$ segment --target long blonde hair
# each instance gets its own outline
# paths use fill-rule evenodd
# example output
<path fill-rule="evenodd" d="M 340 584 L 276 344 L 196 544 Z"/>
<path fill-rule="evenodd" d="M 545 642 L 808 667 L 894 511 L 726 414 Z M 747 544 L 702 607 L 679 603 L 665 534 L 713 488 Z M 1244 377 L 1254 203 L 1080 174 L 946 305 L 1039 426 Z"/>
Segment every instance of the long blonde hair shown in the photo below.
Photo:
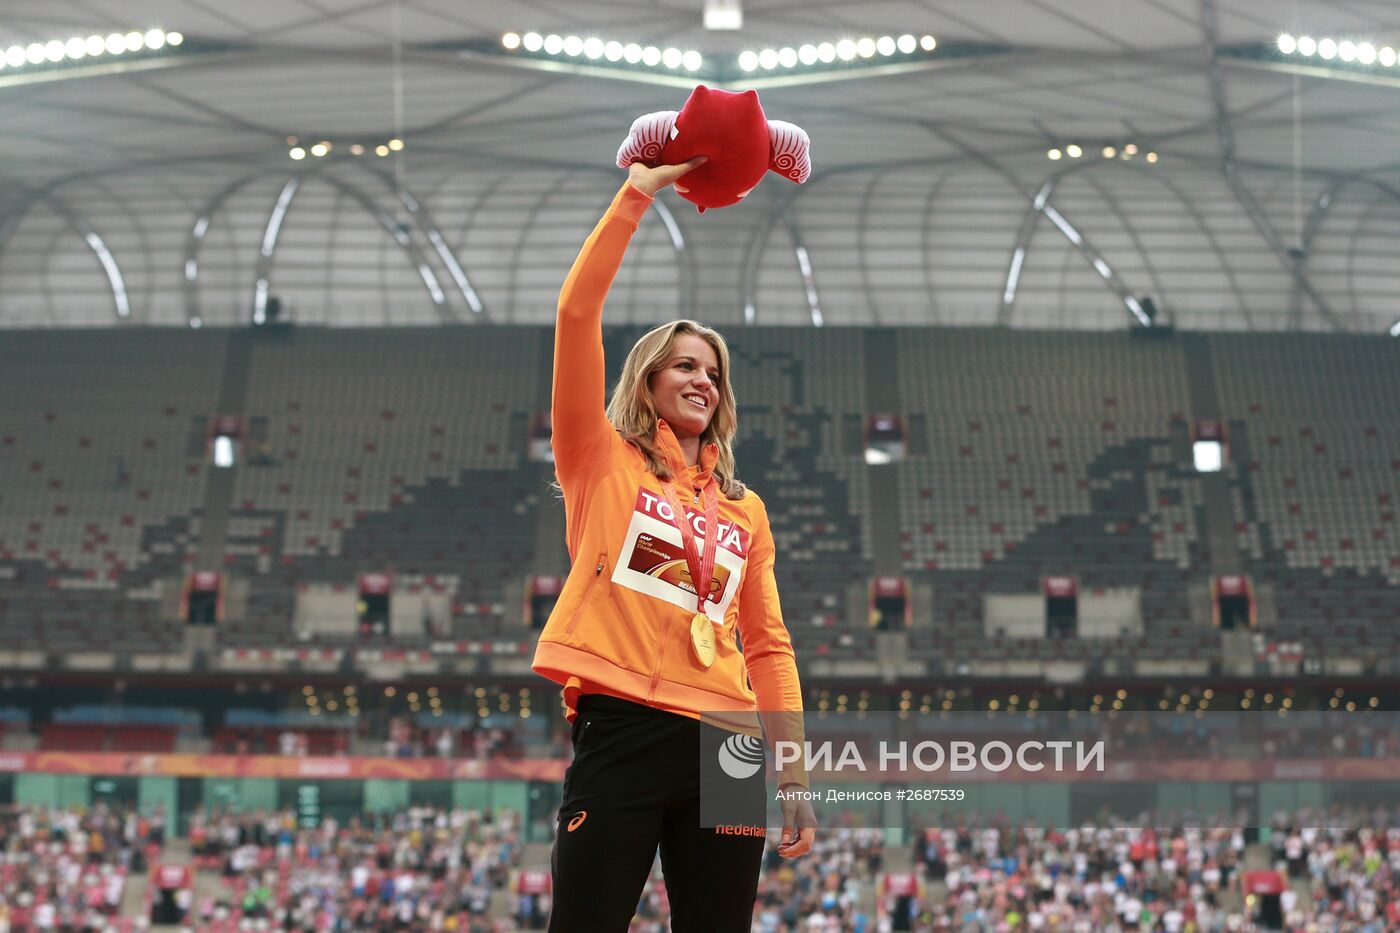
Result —
<path fill-rule="evenodd" d="M 663 480 L 672 478 L 670 468 L 656 450 L 655 434 L 658 416 L 649 384 L 650 377 L 664 368 L 670 359 L 676 339 L 683 335 L 699 336 L 713 348 L 719 363 L 719 377 L 716 384 L 719 394 L 718 406 L 700 439 L 701 447 L 712 442 L 719 448 L 713 474 L 723 496 L 732 500 L 743 499 L 748 489 L 736 478 L 732 442 L 737 429 L 737 409 L 730 379 L 730 359 L 726 343 L 718 332 L 698 322 L 682 319 L 654 328 L 639 339 L 628 354 L 618 383 L 606 409 L 607 418 L 623 439 L 633 445 L 642 455 L 650 472 Z"/>

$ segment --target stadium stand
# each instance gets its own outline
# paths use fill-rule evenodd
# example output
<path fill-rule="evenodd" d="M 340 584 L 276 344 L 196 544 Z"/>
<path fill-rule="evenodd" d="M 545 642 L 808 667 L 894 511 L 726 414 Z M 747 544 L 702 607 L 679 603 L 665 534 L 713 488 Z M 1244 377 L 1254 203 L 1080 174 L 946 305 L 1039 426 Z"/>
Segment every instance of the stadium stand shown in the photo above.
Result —
<path fill-rule="evenodd" d="M 300 827 L 293 811 L 236 815 L 196 811 L 191 822 L 191 842 L 197 866 L 221 876 L 215 888 L 194 906 L 200 928 L 216 933 L 246 929 L 248 924 L 270 923 L 274 929 L 319 928 L 324 922 L 348 924 L 349 929 L 505 930 L 487 917 L 496 901 L 498 915 L 507 900 L 504 889 L 521 860 L 518 814 L 510 810 L 488 811 L 415 807 L 341 824 L 327 819 L 314 829 Z"/>
<path fill-rule="evenodd" d="M 735 392 L 739 401 L 740 429 L 735 447 L 742 473 L 765 500 L 779 556 L 776 569 L 786 620 L 797 645 L 859 655 L 855 641 L 845 645 L 829 628 L 838 622 L 845 629 L 849 586 L 864 587 L 871 574 L 871 533 L 868 518 L 868 476 L 861 452 L 844 441 L 865 412 L 864 365 L 859 351 L 861 332 L 848 330 L 821 331 L 794 328 L 753 330 L 735 334 L 730 341 Z"/>
<path fill-rule="evenodd" d="M 71 707 L 53 710 L 50 720 L 41 726 L 39 749 L 91 751 L 97 750 L 125 752 L 173 752 L 180 736 L 198 736 L 202 725 L 198 713 L 191 710 L 135 705 L 111 706 L 96 704 L 80 704 Z"/>
<path fill-rule="evenodd" d="M 1173 425 L 1181 423 L 1189 406 L 1181 354 L 1176 343 L 1140 341 L 1125 334 L 1079 334 L 915 329 L 900 331 L 898 376 L 902 403 L 916 433 L 911 457 L 896 465 L 902 505 L 900 536 L 905 571 L 936 588 L 934 627 L 914 632 L 911 642 L 917 653 L 944 652 L 961 659 L 1052 658 L 1087 659 L 1104 654 L 1175 658 L 1195 657 L 1210 650 L 1188 624 L 1186 580 L 1208 572 L 1198 524 L 1201 495 L 1196 477 L 1176 464 L 1171 447 Z M 1038 594 L 1042 575 L 1077 575 L 1082 590 L 1140 587 L 1144 633 L 1098 639 L 1001 638 L 983 629 L 983 596 L 1000 593 Z"/>
<path fill-rule="evenodd" d="M 907 850 L 878 828 L 826 827 L 811 855 L 792 863 L 777 856 L 775 834 L 769 834 L 752 927 L 760 933 L 855 933 L 872 930 L 1013 929 L 1219 931 L 1261 928 L 1262 898 L 1244 896 L 1252 875 L 1271 885 L 1284 929 L 1383 930 L 1400 923 L 1396 883 L 1397 815 L 1389 807 L 1322 813 L 1305 809 L 1277 812 L 1257 836 L 1231 821 L 1139 828 L 1093 819 L 1062 827 L 954 816 L 913 830 Z M 253 929 L 409 929 L 501 932 L 544 928 L 549 894 L 521 894 L 516 883 L 523 872 L 543 870 L 548 850 L 522 845 L 517 811 L 413 806 L 305 827 L 292 810 L 234 813 L 198 807 L 189 814 L 187 840 L 169 841 L 162 818 L 100 803 L 91 809 L 21 806 L 0 809 L 5 848 L 0 855 L 0 919 L 14 929 L 147 929 L 150 897 L 128 897 L 132 879 L 144 886 L 147 868 L 173 856 L 190 861 L 195 873 L 189 924 L 216 933 Z M 658 862 L 643 892 L 631 928 L 634 933 L 662 933 L 670 927 L 668 901 Z"/>
<path fill-rule="evenodd" d="M 1229 467 L 1239 545 L 1247 568 L 1257 581 L 1273 588 L 1277 621 L 1265 634 L 1272 639 L 1302 642 L 1308 655 L 1392 655 L 1397 643 L 1396 619 L 1400 618 L 1400 537 L 1395 521 L 1396 502 L 1400 499 L 1400 427 L 1395 418 L 1396 398 L 1400 396 L 1400 358 L 1393 341 L 1307 335 L 1215 335 L 1210 345 L 1235 458 Z"/>
<path fill-rule="evenodd" d="M 0 837 L 6 841 L 0 856 L 0 928 L 12 930 L 99 930 L 126 933 L 144 927 L 127 904 L 128 878 L 147 869 L 147 852 L 157 853 L 163 830 L 158 822 L 126 809 L 112 809 L 101 803 L 84 813 L 75 809 L 19 806 L 0 808 Z"/>
<path fill-rule="evenodd" d="M 447 594 L 454 609 L 451 619 L 436 619 L 443 637 L 495 631 L 502 620 L 503 584 L 528 574 L 534 545 L 535 509 L 548 493 L 546 472 L 525 462 L 523 452 L 529 419 L 543 387 L 538 328 L 477 328 L 454 332 L 387 330 L 374 335 L 328 331 L 293 332 L 258 343 L 253 356 L 247 405 L 249 423 L 265 425 L 267 450 L 257 450 L 235 487 L 226 563 L 229 571 L 254 580 L 246 620 L 227 627 L 224 642 L 237 646 L 286 645 L 298 586 L 315 581 L 350 586 L 361 572 L 392 572 L 404 582 Z M 430 633 L 395 631 L 395 641 L 412 643 Z M 336 641 L 334 634 L 318 630 L 316 641 Z"/>
<path fill-rule="evenodd" d="M 878 829 L 834 829 L 820 837 L 811 854 L 791 863 L 777 855 L 778 834 L 769 834 L 754 912 L 753 929 L 757 933 L 777 933 L 781 931 L 874 930 L 876 880 L 883 864 L 884 832 Z M 664 881 L 658 863 L 646 885 L 631 930 L 635 933 L 666 933 L 670 928 L 670 916 Z"/>
<path fill-rule="evenodd" d="M 916 835 L 914 861 L 929 885 L 922 903 L 907 904 L 907 910 L 922 923 L 959 921 L 989 928 L 1019 920 L 1033 925 L 1075 929 L 1086 923 L 1095 930 L 1146 928 L 1184 929 L 1187 918 L 1197 921 L 1199 929 L 1218 929 L 1227 912 L 1221 900 L 1229 900 L 1238 913 L 1238 897 L 1230 898 L 1245 852 L 1243 833 L 1229 829 L 1179 831 L 1159 836 L 1153 831 L 1086 827 L 1062 831 L 992 826 L 930 829 Z M 1123 876 L 1122 885 L 1110 880 L 1116 874 Z"/>
<path fill-rule="evenodd" d="M 182 628 L 161 618 L 159 579 L 180 578 L 197 539 L 205 482 L 204 421 L 215 406 L 226 338 L 220 334 L 145 329 L 141 332 L 8 332 L 0 350 L 0 522 L 0 641 L 63 651 L 103 650 L 162 651 L 177 646 Z"/>
<path fill-rule="evenodd" d="M 1090 662 L 1104 656 L 1214 661 L 1219 649 L 1191 618 L 1188 589 L 1213 573 L 1205 544 L 1202 481 L 1182 460 L 1190 401 L 1182 341 L 1137 339 L 1126 334 L 904 329 L 898 332 L 893 384 L 909 426 L 910 456 L 890 468 L 899 492 L 899 561 L 909 578 L 933 588 L 933 626 L 918 618 L 908 640 L 913 658 Z M 530 421 L 548 406 L 549 331 L 503 326 L 452 331 L 276 329 L 253 338 L 243 403 L 244 455 L 230 500 L 223 569 L 250 585 L 246 601 L 219 630 L 221 644 L 242 648 L 351 643 L 357 636 L 351 614 L 333 625 L 292 625 L 301 598 L 320 588 L 351 604 L 358 574 L 391 571 L 402 592 L 435 598 L 442 608 L 392 628 L 391 642 L 404 645 L 515 633 L 505 603 L 536 562 L 538 509 L 550 496 L 550 468 L 524 456 Z M 184 633 L 163 601 L 192 564 L 204 508 L 206 441 L 224 369 L 228 336 L 152 331 L 137 336 L 16 332 L 1 351 L 7 407 L 0 417 L 5 509 L 0 510 L 0 621 L 7 643 L 64 651 L 172 651 Z M 1226 469 L 1243 569 L 1275 597 L 1267 638 L 1303 641 L 1310 652 L 1376 657 L 1392 646 L 1400 563 L 1392 530 L 1400 437 L 1388 410 L 1399 370 L 1390 343 L 1320 335 L 1219 335 L 1208 340 L 1234 459 Z M 864 465 L 858 440 L 868 403 L 864 330 L 755 328 L 731 335 L 742 475 L 766 500 L 780 552 L 779 582 L 792 635 L 806 658 L 863 659 L 875 652 L 873 633 L 851 620 L 852 606 L 874 572 L 870 483 L 885 480 Z M 1027 638 L 986 629 L 986 596 L 1035 593 L 1046 573 L 1072 573 L 1085 593 L 1128 594 L 1140 608 L 1141 623 L 1071 638 Z M 613 380 L 640 328 L 622 326 L 604 331 Z M 76 374 L 60 389 L 43 384 L 53 370 Z M 1305 384 L 1287 376 L 1300 370 L 1328 374 Z"/>
<path fill-rule="evenodd" d="M 164 752 L 174 752 L 177 731 L 174 727 L 139 725 L 113 726 L 81 723 L 50 723 L 43 727 L 38 747 L 42 750 Z"/>
<path fill-rule="evenodd" d="M 1261 898 L 1246 899 L 1243 882 L 1248 874 L 1278 879 L 1277 901 L 1285 929 L 1387 930 L 1400 919 L 1395 893 L 1393 813 L 1353 812 L 1326 829 L 1308 829 L 1308 813 L 1279 814 L 1265 843 L 1252 842 L 1237 826 L 1134 829 L 1091 820 L 1067 829 L 960 820 L 916 831 L 909 863 L 917 882 L 906 894 L 887 882 L 906 863 L 904 851 L 885 854 L 882 830 L 829 830 L 810 857 L 790 864 L 777 857 L 770 835 L 752 929 L 766 933 L 884 930 L 1063 930 L 1114 933 L 1144 929 L 1175 932 L 1278 928 L 1260 921 Z M 631 929 L 640 933 L 665 933 L 669 919 L 664 883 L 657 872 L 648 882 Z"/>
<path fill-rule="evenodd" d="M 1311 829 L 1308 813 L 1279 814 L 1270 830 L 1268 845 L 1251 844 L 1239 828 L 1132 829 L 1092 823 L 1064 830 L 991 824 L 940 826 L 916 834 L 913 856 L 924 883 L 920 896 L 884 901 L 884 916 L 891 917 L 895 929 L 1013 928 L 1122 931 L 1136 929 L 1181 930 L 1274 929 L 1382 930 L 1392 928 L 1400 917 L 1395 895 L 1394 813 L 1381 810 L 1334 815 L 1328 829 Z M 1258 897 L 1245 898 L 1241 876 L 1252 873 L 1277 877 L 1278 923 L 1240 926 L 1260 919 Z"/>

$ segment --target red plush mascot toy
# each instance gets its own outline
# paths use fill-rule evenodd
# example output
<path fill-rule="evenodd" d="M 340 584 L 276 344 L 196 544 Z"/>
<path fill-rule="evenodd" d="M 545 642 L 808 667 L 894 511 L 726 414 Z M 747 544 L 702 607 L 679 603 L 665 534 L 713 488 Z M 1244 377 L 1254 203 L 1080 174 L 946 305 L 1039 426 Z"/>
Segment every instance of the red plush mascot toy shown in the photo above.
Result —
<path fill-rule="evenodd" d="M 637 161 L 651 165 L 684 163 L 697 156 L 707 156 L 708 162 L 684 176 L 684 186 L 674 186 L 682 197 L 696 204 L 700 211 L 734 205 L 747 195 L 769 169 L 799 184 L 806 181 L 811 172 L 809 135 L 791 123 L 766 119 L 755 90 L 734 93 L 700 86 L 696 87 L 680 112 L 659 111 L 637 118 L 618 152 L 617 163 L 622 169 Z"/>

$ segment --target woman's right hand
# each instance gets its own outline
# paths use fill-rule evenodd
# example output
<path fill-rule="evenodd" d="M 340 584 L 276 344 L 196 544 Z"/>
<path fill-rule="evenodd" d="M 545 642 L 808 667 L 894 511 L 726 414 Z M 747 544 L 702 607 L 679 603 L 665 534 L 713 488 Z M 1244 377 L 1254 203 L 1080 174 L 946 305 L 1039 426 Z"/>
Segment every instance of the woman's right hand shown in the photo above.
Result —
<path fill-rule="evenodd" d="M 658 191 L 673 184 L 687 173 L 704 164 L 708 158 L 704 156 L 698 156 L 685 163 L 677 165 L 660 165 L 653 168 L 639 162 L 632 163 L 629 167 L 629 184 L 649 197 L 654 197 Z"/>

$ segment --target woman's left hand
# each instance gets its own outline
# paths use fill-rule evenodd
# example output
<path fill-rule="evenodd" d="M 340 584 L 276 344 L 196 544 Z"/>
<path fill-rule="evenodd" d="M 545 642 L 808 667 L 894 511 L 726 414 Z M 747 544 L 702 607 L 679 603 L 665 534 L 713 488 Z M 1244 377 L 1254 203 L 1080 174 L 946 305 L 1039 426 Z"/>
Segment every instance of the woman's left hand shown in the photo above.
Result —
<path fill-rule="evenodd" d="M 811 849 L 815 839 L 817 820 L 810 800 L 805 799 L 806 788 L 796 785 L 789 786 L 804 792 L 801 799 L 790 799 L 784 795 L 781 801 L 781 808 L 783 816 L 783 828 L 781 840 L 777 851 L 782 858 L 794 858 L 807 854 Z"/>

